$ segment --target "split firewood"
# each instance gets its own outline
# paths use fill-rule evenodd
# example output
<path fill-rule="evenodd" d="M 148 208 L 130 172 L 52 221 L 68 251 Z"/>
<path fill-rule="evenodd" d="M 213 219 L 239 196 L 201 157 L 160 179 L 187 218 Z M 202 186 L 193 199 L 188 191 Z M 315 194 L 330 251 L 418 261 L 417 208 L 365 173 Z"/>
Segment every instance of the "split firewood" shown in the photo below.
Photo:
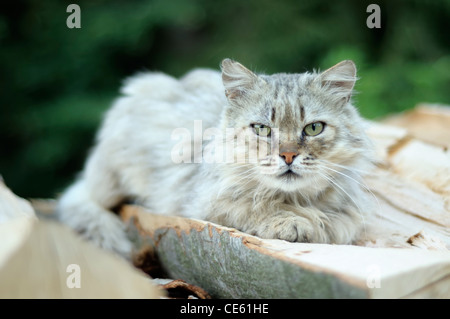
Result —
<path fill-rule="evenodd" d="M 81 239 L 71 230 L 53 221 L 38 220 L 35 216 L 30 204 L 15 195 L 1 183 L 0 188 L 0 237 L 0 298 L 158 298 L 166 294 L 162 289 L 158 289 L 144 273 L 134 268 L 124 260 L 100 249 Z"/>
<path fill-rule="evenodd" d="M 151 246 L 155 251 L 162 266 L 170 278 L 180 278 L 207 291 L 214 298 L 398 298 L 421 297 L 450 298 L 450 290 L 447 282 L 450 275 L 450 252 L 416 248 L 405 249 L 393 248 L 374 248 L 351 245 L 336 245 L 293 243 L 280 240 L 271 240 L 261 239 L 226 227 L 203 221 L 179 217 L 155 215 L 139 206 L 124 206 L 121 212 L 122 216 L 129 226 L 131 235 L 142 239 L 141 244 Z"/>
<path fill-rule="evenodd" d="M 291 243 L 279 240 L 264 240 L 217 224 L 179 217 L 158 215 L 138 206 L 124 206 L 120 212 L 136 245 L 134 263 L 142 271 L 78 238 L 75 234 L 55 222 L 38 220 L 28 202 L 18 198 L 0 183 L 0 266 L 0 297 L 83 298 L 140 298 L 159 297 L 166 291 L 182 291 L 182 296 L 228 298 L 334 298 L 450 298 L 450 108 L 422 105 L 414 110 L 388 118 L 381 122 L 370 122 L 368 132 L 376 148 L 376 167 L 365 175 L 364 183 L 376 203 L 376 213 L 365 221 L 363 235 L 355 245 L 334 245 Z M 153 274 L 163 274 L 176 279 L 162 284 L 166 290 L 155 288 L 143 271 Z M 40 212 L 51 212 L 54 203 L 38 201 L 33 203 Z"/>
<path fill-rule="evenodd" d="M 450 148 L 450 107 L 445 105 L 433 104 L 420 104 L 412 110 L 406 112 L 391 116 L 383 120 L 384 123 L 394 127 L 405 128 L 411 137 L 429 144 Z"/>
<path fill-rule="evenodd" d="M 366 243 L 376 247 L 389 245 L 395 247 L 416 247 L 408 239 L 418 233 L 423 232 L 441 242 L 443 247 L 450 250 L 450 152 L 448 147 L 450 142 L 450 108 L 420 105 L 419 107 L 411 111 L 385 119 L 382 123 L 371 122 L 368 132 L 374 142 L 378 156 L 378 167 L 366 175 L 365 182 L 368 188 L 377 199 L 378 207 L 376 214 L 369 222 L 372 229 L 370 237 Z M 419 247 L 426 248 L 429 241 L 425 241 Z M 429 249 L 435 249 L 435 245 L 430 245 Z"/>

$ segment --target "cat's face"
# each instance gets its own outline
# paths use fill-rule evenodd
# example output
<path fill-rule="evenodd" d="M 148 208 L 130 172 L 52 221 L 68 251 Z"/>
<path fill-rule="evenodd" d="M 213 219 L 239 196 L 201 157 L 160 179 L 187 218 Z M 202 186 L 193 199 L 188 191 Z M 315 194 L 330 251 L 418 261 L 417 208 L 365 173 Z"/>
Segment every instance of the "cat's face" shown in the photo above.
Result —
<path fill-rule="evenodd" d="M 240 175 L 249 172 L 247 177 L 256 179 L 267 186 L 289 192 L 309 190 L 311 194 L 319 192 L 333 183 L 334 176 L 344 170 L 344 166 L 351 166 L 357 162 L 367 147 L 367 142 L 358 113 L 349 102 L 356 77 L 356 70 L 352 61 L 345 61 L 320 74 L 278 74 L 270 76 L 261 75 L 257 76 L 238 63 L 226 59 L 223 63 L 223 79 L 229 103 L 225 113 L 224 126 L 243 130 L 246 136 L 246 146 L 236 147 L 235 151 L 243 153 L 248 157 L 252 155 L 256 160 L 235 166 Z"/>

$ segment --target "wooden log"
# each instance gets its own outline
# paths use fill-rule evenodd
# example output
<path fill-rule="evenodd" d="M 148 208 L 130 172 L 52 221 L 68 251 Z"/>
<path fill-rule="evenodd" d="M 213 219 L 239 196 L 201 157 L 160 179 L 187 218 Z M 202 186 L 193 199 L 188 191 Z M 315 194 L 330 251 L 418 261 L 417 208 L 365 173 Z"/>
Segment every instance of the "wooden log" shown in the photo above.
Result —
<path fill-rule="evenodd" d="M 423 141 L 429 144 L 450 148 L 450 106 L 434 104 L 419 104 L 417 107 L 409 111 L 388 117 L 383 120 L 383 123 L 396 127 L 405 128 L 411 136 L 415 139 Z"/>
<path fill-rule="evenodd" d="M 448 198 L 431 190 L 418 182 L 410 181 L 403 178 L 388 171 L 379 168 L 371 175 L 366 177 L 365 182 L 368 188 L 374 195 L 376 199 L 378 207 L 374 215 L 367 220 L 367 236 L 362 239 L 361 245 L 376 247 L 411 247 L 407 240 L 412 236 L 422 231 L 427 236 L 432 237 L 441 242 L 442 247 L 450 248 L 449 214 L 449 210 L 447 206 Z"/>
<path fill-rule="evenodd" d="M 279 240 L 263 240 L 236 230 L 207 222 L 179 217 L 173 217 L 154 215 L 140 206 L 125 206 L 122 210 L 122 217 L 128 222 L 131 236 L 138 239 L 139 246 L 148 251 L 148 246 L 154 249 L 168 274 L 173 278 L 179 278 L 201 287 L 216 298 L 398 298 L 412 296 L 450 298 L 450 287 L 445 285 L 438 289 L 431 288 L 443 281 L 447 282 L 450 275 L 450 252 L 415 249 L 373 248 L 348 245 L 334 245 L 291 243 Z"/>
<path fill-rule="evenodd" d="M 381 123 L 369 123 L 369 134 L 373 140 L 377 151 L 376 168 L 366 174 L 364 182 L 378 203 L 376 214 L 366 220 L 364 233 L 356 245 L 333 245 L 290 243 L 279 240 L 263 240 L 235 230 L 208 222 L 177 217 L 155 215 L 141 207 L 124 205 L 121 215 L 129 227 L 137 251 L 136 259 L 149 270 L 155 267 L 146 263 L 146 253 L 156 258 L 169 276 L 198 286 L 217 298 L 450 298 L 450 212 L 449 121 L 448 110 L 422 106 L 413 111 Z M 148 278 L 110 255 L 82 241 L 65 228 L 50 222 L 38 221 L 26 201 L 13 202 L 14 196 L 9 190 L 0 188 L 0 231 L 2 238 L 0 246 L 0 297 L 87 298 L 157 297 L 161 293 L 149 287 Z M 83 273 L 82 289 L 67 289 L 68 264 L 78 264 Z M 51 210 L 51 204 L 38 207 L 43 211 Z M 426 131 L 420 118 L 426 117 Z"/>
<path fill-rule="evenodd" d="M 4 222 L 0 224 L 1 239 L 0 244 L 0 298 L 158 298 L 164 295 L 163 290 L 157 289 L 148 276 L 134 268 L 123 259 L 104 251 L 81 239 L 69 229 L 52 221 L 38 220 L 35 216 L 33 210 L 28 202 L 16 196 L 2 184 L 0 188 L 0 219 Z"/>

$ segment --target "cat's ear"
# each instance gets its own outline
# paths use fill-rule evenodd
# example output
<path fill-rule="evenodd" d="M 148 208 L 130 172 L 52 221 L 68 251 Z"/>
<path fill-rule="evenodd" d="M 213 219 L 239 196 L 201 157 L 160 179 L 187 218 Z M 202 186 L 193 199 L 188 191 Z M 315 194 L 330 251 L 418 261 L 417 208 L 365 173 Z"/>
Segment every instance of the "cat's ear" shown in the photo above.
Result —
<path fill-rule="evenodd" d="M 326 70 L 319 75 L 318 80 L 321 81 L 321 86 L 329 88 L 334 91 L 333 92 L 349 99 L 352 93 L 353 88 L 357 79 L 356 74 L 356 67 L 354 62 L 350 60 L 345 60 Z"/>
<path fill-rule="evenodd" d="M 249 70 L 241 64 L 230 59 L 226 59 L 221 62 L 222 78 L 223 84 L 225 88 L 225 91 L 227 98 L 233 100 L 240 97 L 244 96 L 255 84 L 259 80 L 256 74 Z"/>

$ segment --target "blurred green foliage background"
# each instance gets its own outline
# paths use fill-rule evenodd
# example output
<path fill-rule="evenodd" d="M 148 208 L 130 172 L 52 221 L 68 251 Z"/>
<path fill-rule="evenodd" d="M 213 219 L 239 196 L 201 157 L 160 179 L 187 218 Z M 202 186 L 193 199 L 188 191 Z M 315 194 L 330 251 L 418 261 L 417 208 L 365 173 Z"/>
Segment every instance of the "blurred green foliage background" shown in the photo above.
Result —
<path fill-rule="evenodd" d="M 203 0 L 57 1 L 23 0 L 3 2 L 0 6 L 0 173 L 13 191 L 24 197 L 54 197 L 70 183 L 81 169 L 103 114 L 117 95 L 123 79 L 138 71 L 159 70 L 178 76 L 195 67 L 208 67 L 218 69 L 221 59 L 230 57 L 259 72 L 301 72 L 314 69 L 325 69 L 344 59 L 354 59 L 359 69 L 356 102 L 362 114 L 371 119 L 410 108 L 421 102 L 450 103 L 450 56 L 449 52 L 450 0 L 423 1 L 303 0 L 239 0 L 219 1 Z M 369 29 L 366 25 L 367 7 L 372 2 L 381 7 L 382 29 Z M 81 6 L 81 29 L 70 29 L 66 27 L 67 7 L 71 2 Z"/>

